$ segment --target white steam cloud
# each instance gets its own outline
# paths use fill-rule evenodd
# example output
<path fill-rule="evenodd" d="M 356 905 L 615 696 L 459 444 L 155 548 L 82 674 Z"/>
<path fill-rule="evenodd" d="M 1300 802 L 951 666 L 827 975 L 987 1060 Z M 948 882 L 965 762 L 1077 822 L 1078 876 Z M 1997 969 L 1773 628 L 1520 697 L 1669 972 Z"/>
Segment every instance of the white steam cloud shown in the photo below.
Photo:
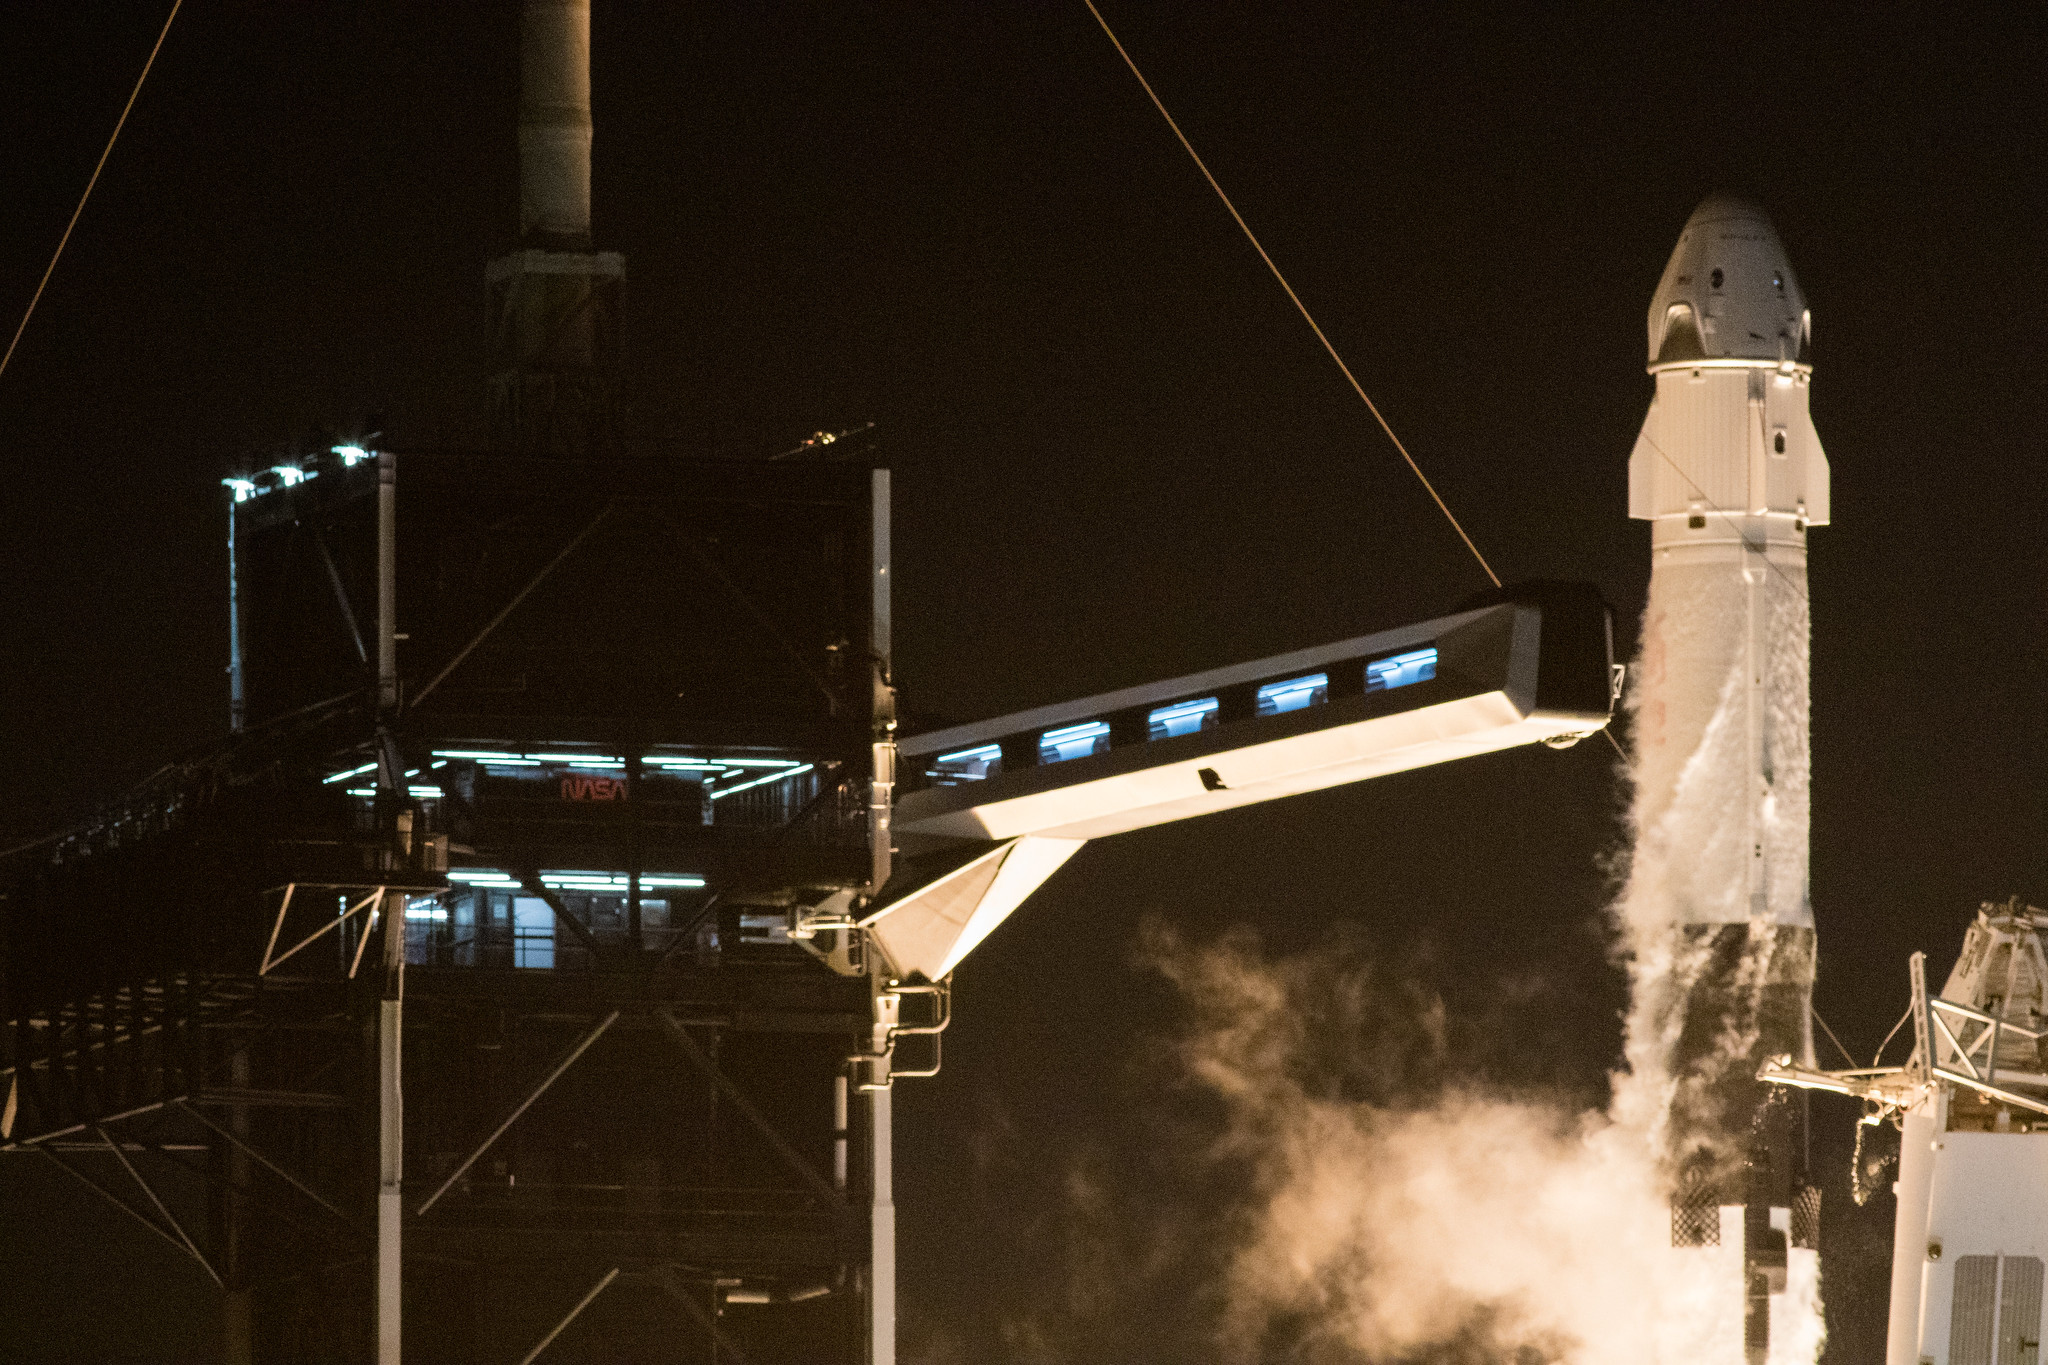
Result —
<path fill-rule="evenodd" d="M 1246 1168 L 1251 1181 L 1224 1266 L 1219 1359 L 1248 1361 L 1287 1356 L 1319 1362 L 1427 1360 L 1632 1365 L 1662 1360 L 1713 1363 L 1685 1343 L 1731 1339 L 1740 1362 L 1741 1302 L 1737 1295 L 1702 1296 L 1675 1270 L 1663 1176 L 1641 1131 L 1557 1104 L 1454 1088 L 1420 1105 L 1346 1095 L 1327 1058 L 1333 1022 L 1361 1026 L 1341 1044 L 1365 1049 L 1353 1078 L 1372 1090 L 1428 1052 L 1442 1025 L 1424 1012 L 1421 1029 L 1394 1017 L 1376 972 L 1332 968 L 1328 958 L 1266 961 L 1246 937 L 1195 947 L 1155 930 L 1150 959 L 1184 993 L 1192 1018 L 1177 1047 L 1187 1078 L 1224 1102 L 1227 1120 L 1211 1156 Z"/>

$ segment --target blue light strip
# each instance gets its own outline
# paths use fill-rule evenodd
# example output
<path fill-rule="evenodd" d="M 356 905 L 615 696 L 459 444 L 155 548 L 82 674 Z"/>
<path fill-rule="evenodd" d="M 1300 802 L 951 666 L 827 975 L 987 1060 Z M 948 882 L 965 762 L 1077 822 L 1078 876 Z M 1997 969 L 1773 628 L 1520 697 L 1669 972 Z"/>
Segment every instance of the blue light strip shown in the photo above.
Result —
<path fill-rule="evenodd" d="M 582 752 L 563 753 L 542 751 L 462 750 L 437 750 L 432 751 L 434 758 L 470 760 L 489 766 L 528 766 L 555 765 L 590 768 L 624 768 L 626 760 L 619 756 Z M 711 758 L 656 756 L 650 755 L 642 761 L 648 767 L 718 773 L 730 769 L 775 769 L 787 772 L 812 767 L 792 758 L 724 757 Z"/>
<path fill-rule="evenodd" d="M 343 773 L 338 773 L 323 779 L 323 785 L 329 785 L 373 771 L 377 767 L 374 761 Z"/>
<path fill-rule="evenodd" d="M 719 790 L 715 790 L 710 793 L 711 799 L 715 801 L 729 795 L 803 774 L 812 770 L 814 765 L 806 763 L 788 770 L 771 774 Z"/>
<path fill-rule="evenodd" d="M 630 890 L 630 874 L 604 871 L 546 870 L 539 873 L 539 880 L 548 889 L 595 893 L 625 893 Z M 507 873 L 491 869 L 459 868 L 450 870 L 447 875 L 451 882 L 474 888 L 515 890 L 522 889 L 522 883 Z M 701 888 L 706 884 L 703 877 L 689 874 L 643 873 L 640 880 L 643 888 Z"/>
<path fill-rule="evenodd" d="M 1001 758 L 1001 746 L 997 743 L 990 743 L 973 748 L 939 756 L 935 761 L 938 764 L 971 763 L 985 763 L 994 761 Z"/>

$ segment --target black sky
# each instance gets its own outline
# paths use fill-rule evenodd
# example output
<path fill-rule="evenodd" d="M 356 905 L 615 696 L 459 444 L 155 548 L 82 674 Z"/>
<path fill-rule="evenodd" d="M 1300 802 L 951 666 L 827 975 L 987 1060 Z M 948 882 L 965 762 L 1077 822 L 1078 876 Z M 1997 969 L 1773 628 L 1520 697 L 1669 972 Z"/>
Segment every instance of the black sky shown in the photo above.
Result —
<path fill-rule="evenodd" d="M 1593 578 L 1620 608 L 1629 646 L 1647 582 L 1647 527 L 1625 519 L 1625 462 L 1652 388 L 1642 371 L 1647 298 L 1692 204 L 1716 188 L 1754 196 L 1773 212 L 1816 317 L 1814 416 L 1833 465 L 1835 526 L 1814 532 L 1814 901 L 1824 951 L 1818 1008 L 1854 1048 L 1872 1048 L 1903 1004 L 1906 953 L 1925 947 L 1943 972 L 1977 900 L 2018 892 L 2041 902 L 2044 491 L 2037 410 L 2044 366 L 2042 14 L 2022 7 L 1237 5 L 1119 0 L 1104 11 L 1402 436 L 1504 575 Z M 781 449 L 811 430 L 874 420 L 897 467 L 897 675 L 913 712 L 962 720 L 1338 638 L 1443 611 L 1485 583 L 1258 263 L 1080 5 L 596 3 L 596 237 L 628 258 L 627 368 L 636 429 L 718 454 Z M 381 420 L 389 446 L 469 440 L 482 411 L 483 265 L 515 228 L 516 6 L 189 0 L 1 389 L 0 838 L 34 835 L 226 725 L 222 476 Z M 1480 1075 L 1597 1099 L 1623 1001 L 1602 925 L 1622 798 L 1605 744 L 1495 756 L 1094 845 L 962 969 L 944 1076 L 903 1092 L 899 1163 L 907 1344 L 1029 1358 L 1002 1324 L 1058 1316 L 1069 1269 L 1056 1247 L 1073 1169 L 1134 1140 L 1145 1108 L 1130 1066 L 1172 1005 L 1130 958 L 1135 924 L 1155 912 L 1199 935 L 1246 923 L 1291 952 L 1346 926 L 1468 1018 Z M 12 329 L 162 18 L 158 5 L 101 0 L 0 15 L 0 315 Z M 24 1360 L 202 1359 L 206 1296 L 196 1273 L 26 1172 L 0 1169 L 0 1223 L 0 1295 L 0 1356 Z M 1848 1111 L 1816 1106 L 1830 1184 L 1831 1360 L 1869 1359 L 1881 1338 L 1890 1202 L 1851 1215 L 1842 1194 Z M 1081 1360 L 1141 1360 L 1173 1305 L 1141 1303 Z"/>

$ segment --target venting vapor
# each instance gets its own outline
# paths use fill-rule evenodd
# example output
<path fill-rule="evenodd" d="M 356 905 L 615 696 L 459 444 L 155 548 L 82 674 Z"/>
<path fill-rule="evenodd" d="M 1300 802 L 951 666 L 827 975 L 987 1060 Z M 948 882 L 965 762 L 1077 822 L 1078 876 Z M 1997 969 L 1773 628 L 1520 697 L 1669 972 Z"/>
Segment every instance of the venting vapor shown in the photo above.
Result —
<path fill-rule="evenodd" d="M 1686 225 L 1650 305 L 1648 342 L 1656 393 L 1630 462 L 1630 516 L 1652 522 L 1653 567 L 1637 686 L 1636 849 L 1621 913 L 1635 971 L 1628 1065 L 1615 1117 L 1646 1135 L 1671 1184 L 1673 1329 L 1692 1338 L 1668 1343 L 1663 1357 L 1719 1365 L 1812 1362 L 1820 1343 L 1817 1193 L 1804 1170 L 1803 1111 L 1796 1102 L 1770 1101 L 1755 1075 L 1767 1056 L 1812 1057 L 1810 1003 L 1816 949 L 1808 888 L 1809 738 L 1807 530 L 1829 521 L 1829 469 L 1809 414 L 1811 318 L 1775 230 L 1759 208 L 1717 194 L 1700 205 Z"/>

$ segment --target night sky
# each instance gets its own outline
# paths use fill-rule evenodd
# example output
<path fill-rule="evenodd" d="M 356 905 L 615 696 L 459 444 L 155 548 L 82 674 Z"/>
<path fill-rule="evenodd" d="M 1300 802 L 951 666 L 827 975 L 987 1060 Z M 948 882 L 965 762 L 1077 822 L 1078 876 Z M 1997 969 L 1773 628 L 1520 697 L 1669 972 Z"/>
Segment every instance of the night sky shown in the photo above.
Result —
<path fill-rule="evenodd" d="M 1835 525 L 1813 533 L 1813 893 L 1823 952 L 1817 1009 L 1866 1057 L 1903 1006 L 1910 950 L 1945 973 L 1977 901 L 2017 893 L 2041 902 L 2044 482 L 2037 410 L 2045 365 L 2042 14 L 1992 8 L 1232 5 L 1116 0 L 1104 12 L 1375 399 L 1504 577 L 1583 577 L 1603 585 L 1631 651 L 1648 577 L 1648 526 L 1626 519 L 1626 460 L 1649 398 L 1643 313 L 1687 213 L 1710 190 L 1751 195 L 1772 212 L 1815 315 L 1814 418 L 1833 465 Z M 1201 180 L 1080 3 L 638 6 L 596 0 L 596 240 L 625 254 L 630 427 L 706 454 L 773 453 L 814 430 L 873 421 L 896 469 L 897 675 L 911 717 L 961 721 L 1327 641 L 1444 612 L 1486 583 Z M 0 841 L 36 836 L 226 726 L 224 475 L 381 426 L 386 447 L 473 444 L 483 415 L 484 265 L 516 229 L 516 6 L 189 0 L 0 390 L 6 534 L 0 537 Z M 1150 1212 L 1198 1197 L 1144 1149 L 1165 1123 L 1146 1059 L 1178 1007 L 1133 949 L 1147 915 L 1201 938 L 1251 925 L 1276 955 L 1343 943 L 1448 1007 L 1462 1075 L 1600 1104 L 1625 1002 L 1605 926 L 1625 798 L 1610 747 L 1495 755 L 1094 844 L 961 969 L 943 1076 L 899 1089 L 898 1195 L 909 1359 L 1150 1361 L 1206 1291 L 1077 1251 L 1075 1172 L 1096 1172 L 1116 1207 Z M 211 1297 L 198 1271 L 37 1170 L 0 1167 L 0 1360 L 208 1360 Z M 157 3 L 15 6 L 0 21 L 0 320 L 12 331 L 163 17 Z M 1881 1348 L 1891 1202 L 1847 1203 L 1849 1105 L 1816 1100 L 1833 1362 L 1870 1359 Z"/>

